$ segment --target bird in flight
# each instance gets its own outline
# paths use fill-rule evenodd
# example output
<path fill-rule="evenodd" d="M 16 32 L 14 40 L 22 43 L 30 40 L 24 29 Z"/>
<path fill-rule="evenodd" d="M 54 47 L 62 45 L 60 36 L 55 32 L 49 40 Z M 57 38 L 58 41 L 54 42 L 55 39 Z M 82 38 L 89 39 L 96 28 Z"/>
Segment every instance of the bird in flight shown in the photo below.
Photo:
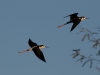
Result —
<path fill-rule="evenodd" d="M 43 61 L 46 62 L 46 61 L 43 54 L 41 50 L 43 48 L 50 48 L 44 45 L 37 45 L 37 43 L 33 42 L 30 38 L 28 42 L 28 43 L 31 48 L 28 49 L 21 52 L 17 52 L 19 53 L 28 52 L 29 51 L 33 51 L 38 58 Z"/>
<path fill-rule="evenodd" d="M 76 13 L 63 17 L 65 18 L 70 16 L 70 21 L 69 21 L 66 23 L 59 26 L 57 27 L 59 28 L 66 25 L 70 23 L 73 23 L 73 25 L 70 31 L 70 32 L 83 20 L 88 19 L 90 19 L 83 16 L 79 17 L 78 16 L 77 17 L 78 13 Z"/>

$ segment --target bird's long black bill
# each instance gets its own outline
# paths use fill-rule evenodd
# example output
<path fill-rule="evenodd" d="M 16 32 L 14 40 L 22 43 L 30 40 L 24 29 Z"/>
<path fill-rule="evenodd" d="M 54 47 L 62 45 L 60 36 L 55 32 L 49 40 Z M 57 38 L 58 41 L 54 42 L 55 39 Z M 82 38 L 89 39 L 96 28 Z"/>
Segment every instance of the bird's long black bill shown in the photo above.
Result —
<path fill-rule="evenodd" d="M 50 48 L 46 46 L 44 46 L 47 48 Z"/>
<path fill-rule="evenodd" d="M 85 18 L 88 19 L 90 18 Z"/>

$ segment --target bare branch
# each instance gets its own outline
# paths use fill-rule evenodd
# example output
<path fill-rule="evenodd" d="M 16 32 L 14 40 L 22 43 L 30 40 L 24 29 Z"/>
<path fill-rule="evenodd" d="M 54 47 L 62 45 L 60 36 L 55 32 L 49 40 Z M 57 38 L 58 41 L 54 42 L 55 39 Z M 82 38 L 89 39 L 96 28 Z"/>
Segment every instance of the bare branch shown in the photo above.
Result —
<path fill-rule="evenodd" d="M 95 46 L 96 50 L 99 43 L 98 40 L 96 40 L 94 46 L 93 44 L 93 49 Z"/>
<path fill-rule="evenodd" d="M 96 53 L 97 56 L 100 55 L 100 48 L 97 54 Z"/>
<path fill-rule="evenodd" d="M 79 49 L 75 50 L 72 51 L 76 52 L 72 54 L 73 56 L 73 58 L 75 58 L 80 55 L 79 51 L 81 50 Z"/>
<path fill-rule="evenodd" d="M 89 59 L 83 63 L 82 67 L 89 61 L 91 60 Z"/>
<path fill-rule="evenodd" d="M 92 68 L 93 62 L 92 58 L 90 61 L 90 68 Z"/>
<path fill-rule="evenodd" d="M 82 41 L 84 41 L 85 37 L 89 35 L 88 34 L 84 34 L 84 37 L 83 35 Z"/>
<path fill-rule="evenodd" d="M 90 35 L 88 33 L 87 38 L 88 36 L 88 40 L 90 40 Z"/>
<path fill-rule="evenodd" d="M 84 58 L 85 60 L 85 56 L 83 55 L 79 55 L 82 57 L 75 62 L 79 61 L 82 62 L 83 60 Z"/>

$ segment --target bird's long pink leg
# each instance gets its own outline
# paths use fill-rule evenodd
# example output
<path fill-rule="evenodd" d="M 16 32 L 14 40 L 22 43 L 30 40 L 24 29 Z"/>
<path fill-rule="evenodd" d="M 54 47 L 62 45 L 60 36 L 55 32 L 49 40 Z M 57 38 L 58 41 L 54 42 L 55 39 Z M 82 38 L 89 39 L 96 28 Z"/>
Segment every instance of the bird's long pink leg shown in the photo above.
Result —
<path fill-rule="evenodd" d="M 20 53 L 21 55 L 21 53 L 29 51 L 30 50 L 24 50 L 21 52 L 17 52 Z"/>
<path fill-rule="evenodd" d="M 66 24 L 63 24 L 57 27 L 58 28 L 59 28 L 65 25 Z"/>

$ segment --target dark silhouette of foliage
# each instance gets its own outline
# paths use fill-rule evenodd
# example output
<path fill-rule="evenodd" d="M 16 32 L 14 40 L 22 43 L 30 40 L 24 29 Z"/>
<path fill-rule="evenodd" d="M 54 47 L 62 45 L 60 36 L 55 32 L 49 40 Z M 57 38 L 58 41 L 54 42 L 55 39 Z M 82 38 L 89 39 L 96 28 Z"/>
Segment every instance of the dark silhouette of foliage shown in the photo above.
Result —
<path fill-rule="evenodd" d="M 72 51 L 76 52 L 72 54 L 73 56 L 73 58 L 75 58 L 80 55 L 79 51 L 81 50 L 79 49 L 75 50 Z"/>
<path fill-rule="evenodd" d="M 81 41 L 85 41 L 85 39 L 89 40 L 90 42 L 94 42 L 94 44 L 92 46 L 93 49 L 97 49 L 98 46 L 99 48 L 99 50 L 96 50 L 97 52 L 96 56 L 99 56 L 100 54 L 100 38 L 97 39 L 93 36 L 96 35 L 100 35 L 96 32 L 92 32 L 88 29 L 81 27 L 79 27 L 79 31 L 80 30 L 77 34 L 84 33 L 82 38 Z M 100 62 L 100 60 L 96 59 L 92 57 L 92 54 L 89 55 L 91 56 L 86 57 L 86 56 L 80 53 L 80 49 L 72 50 L 76 53 L 71 54 L 73 55 L 73 58 L 80 57 L 76 62 L 81 61 L 79 62 L 83 62 L 82 67 L 89 62 L 90 62 L 90 67 L 91 69 L 93 65 L 93 61 L 95 61 Z M 100 26 L 96 27 L 99 33 L 100 31 L 100 27 L 98 27 Z M 97 68 L 100 72 L 100 68 L 96 67 L 96 70 Z"/>

